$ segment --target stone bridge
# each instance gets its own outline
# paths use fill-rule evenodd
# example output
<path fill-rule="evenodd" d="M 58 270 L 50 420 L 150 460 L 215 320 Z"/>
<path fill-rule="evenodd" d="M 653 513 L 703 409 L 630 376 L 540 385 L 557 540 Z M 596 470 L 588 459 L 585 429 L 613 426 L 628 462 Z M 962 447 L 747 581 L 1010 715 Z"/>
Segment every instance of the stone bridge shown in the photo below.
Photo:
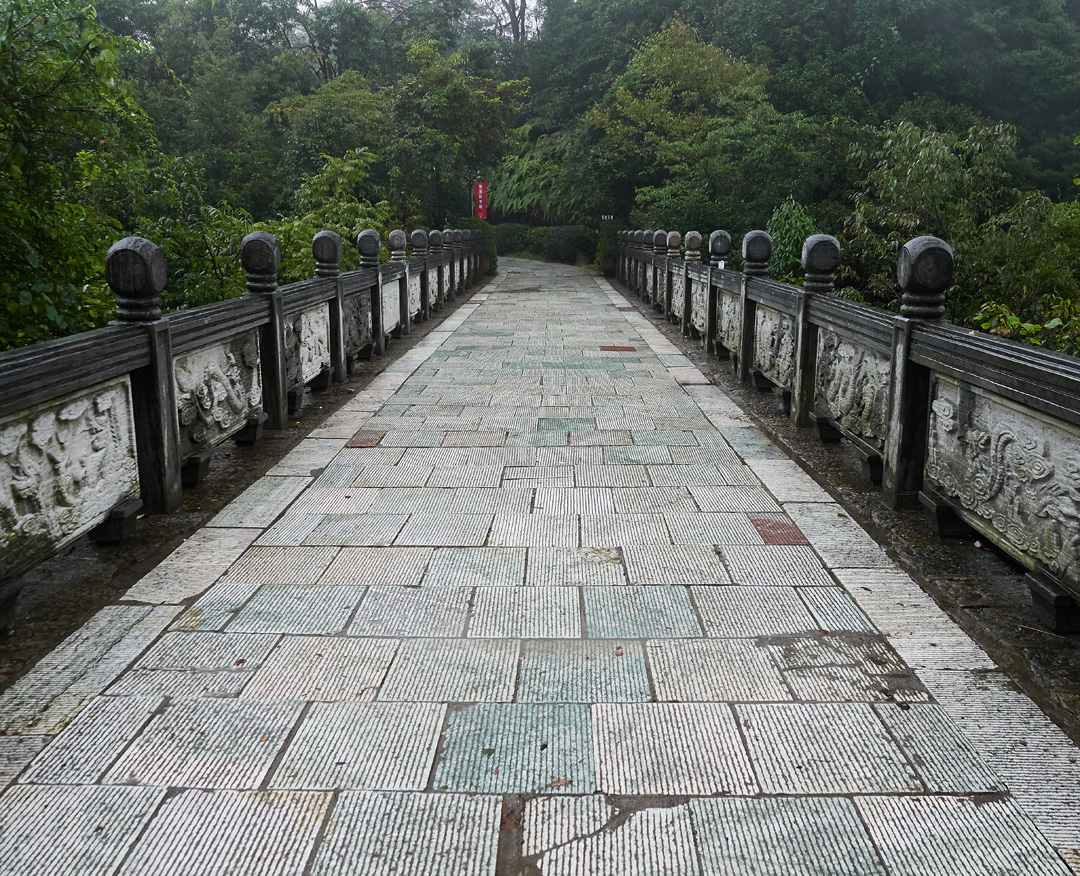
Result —
<path fill-rule="evenodd" d="M 1075 587 L 1075 501 L 1078 370 L 1075 361 L 964 334 L 936 320 L 952 259 L 942 242 L 922 238 L 906 247 L 900 272 L 906 313 L 882 315 L 830 296 L 836 242 L 813 237 L 806 246 L 807 283 L 799 289 L 763 277 L 770 242 L 759 232 L 743 240 L 744 273 L 724 269 L 731 239 L 714 232 L 703 263 L 693 235 L 621 234 L 616 284 L 583 269 L 516 261 L 482 287 L 478 242 L 413 235 L 413 256 L 395 231 L 390 263 L 378 266 L 378 240 L 361 237 L 368 264 L 339 275 L 340 239 L 316 237 L 317 279 L 278 289 L 276 240 L 256 235 L 244 244 L 248 297 L 162 319 L 154 301 L 163 281 L 159 252 L 145 241 L 127 240 L 110 252 L 110 277 L 123 302 L 117 326 L 0 358 L 5 559 L 10 574 L 86 532 L 118 538 L 138 507 L 167 512 L 215 445 L 280 425 L 307 386 L 342 378 L 352 357 L 373 353 L 456 296 L 466 299 L 421 340 L 120 599 L 96 615 L 0 697 L 0 874 L 795 874 L 1080 874 L 1080 766 L 1076 747 L 816 481 L 794 462 L 645 315 L 654 308 L 788 406 L 794 420 L 855 444 L 893 503 L 923 502 L 941 525 L 972 525 L 1026 562 L 1046 610 L 1065 627 Z M 102 372 L 83 362 L 94 348 L 123 359 Z M 1009 521 L 1020 514 L 1040 528 L 1017 534 Z"/>

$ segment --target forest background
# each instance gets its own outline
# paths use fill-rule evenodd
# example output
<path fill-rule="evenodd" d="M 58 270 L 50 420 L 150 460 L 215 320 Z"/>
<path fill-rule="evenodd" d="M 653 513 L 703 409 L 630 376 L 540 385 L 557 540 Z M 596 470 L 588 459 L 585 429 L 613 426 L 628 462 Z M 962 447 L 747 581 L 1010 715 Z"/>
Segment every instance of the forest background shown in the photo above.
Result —
<path fill-rule="evenodd" d="M 775 237 L 772 276 L 800 282 L 798 256 L 804 236 L 821 231 L 839 236 L 844 252 L 839 295 L 895 309 L 895 257 L 904 241 L 921 233 L 942 236 L 958 254 L 948 316 L 958 323 L 1080 355 L 1080 0 L 539 0 L 237 0 L 8 0 L 0 14 L 0 350 L 99 326 L 112 315 L 112 297 L 103 281 L 105 251 L 117 238 L 136 233 L 159 243 L 168 258 L 167 308 L 189 307 L 241 294 L 240 239 L 256 227 L 278 234 L 284 253 L 282 281 L 312 276 L 311 235 L 329 227 L 351 240 L 362 230 L 464 225 L 472 179 L 487 176 L 497 234 L 507 247 L 530 248 L 529 226 L 561 226 L 547 237 L 610 246 L 615 228 L 726 229 L 736 238 L 763 226 Z"/>

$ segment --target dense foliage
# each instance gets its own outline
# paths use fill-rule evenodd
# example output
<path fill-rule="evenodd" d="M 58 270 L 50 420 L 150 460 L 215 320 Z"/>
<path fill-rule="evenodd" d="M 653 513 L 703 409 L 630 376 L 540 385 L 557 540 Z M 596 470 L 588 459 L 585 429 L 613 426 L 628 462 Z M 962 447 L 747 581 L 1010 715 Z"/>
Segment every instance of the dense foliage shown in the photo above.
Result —
<path fill-rule="evenodd" d="M 843 243 L 842 295 L 887 308 L 896 306 L 895 257 L 901 243 L 915 234 L 937 234 L 952 243 L 959 259 L 948 317 L 970 326 L 1076 353 L 1080 344 L 1080 25 L 1078 0 L 930 0 L 893 4 L 770 0 L 544 0 L 185 0 L 8 0 L 0 26 L 0 346 L 18 345 L 102 324 L 112 307 L 102 279 L 103 252 L 117 237 L 136 232 L 159 242 L 170 260 L 166 306 L 187 307 L 240 293 L 237 248 L 244 234 L 257 227 L 276 232 L 284 246 L 283 280 L 311 274 L 310 236 L 326 226 L 350 238 L 366 226 L 380 230 L 465 224 L 472 178 L 489 177 L 493 226 L 481 223 L 489 249 L 568 261 L 596 252 L 601 216 L 612 216 L 599 240 L 601 258 L 616 227 L 727 229 L 735 237 L 761 226 L 774 235 L 773 275 L 798 281 L 801 239 L 815 231 L 836 234 Z"/>

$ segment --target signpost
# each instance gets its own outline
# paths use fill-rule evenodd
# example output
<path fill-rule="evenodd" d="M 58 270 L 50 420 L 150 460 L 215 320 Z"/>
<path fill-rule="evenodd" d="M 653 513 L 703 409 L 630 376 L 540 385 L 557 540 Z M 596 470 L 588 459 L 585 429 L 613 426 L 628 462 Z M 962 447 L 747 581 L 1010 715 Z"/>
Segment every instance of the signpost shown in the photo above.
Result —
<path fill-rule="evenodd" d="M 486 179 L 477 179 L 474 181 L 473 196 L 474 217 L 483 219 L 487 219 L 488 184 Z"/>

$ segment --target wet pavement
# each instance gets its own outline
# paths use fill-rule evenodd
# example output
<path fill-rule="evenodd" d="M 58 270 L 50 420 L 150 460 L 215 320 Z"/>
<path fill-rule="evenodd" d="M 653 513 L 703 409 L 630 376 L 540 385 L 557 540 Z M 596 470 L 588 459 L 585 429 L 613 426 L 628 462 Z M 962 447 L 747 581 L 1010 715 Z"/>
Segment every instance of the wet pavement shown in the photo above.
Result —
<path fill-rule="evenodd" d="M 654 326 L 607 283 L 580 269 L 506 260 L 503 273 L 387 369 L 213 519 L 0 696 L 0 874 L 658 874 L 1067 874 L 1080 871 L 1080 766 L 1076 747 L 844 510 Z"/>

